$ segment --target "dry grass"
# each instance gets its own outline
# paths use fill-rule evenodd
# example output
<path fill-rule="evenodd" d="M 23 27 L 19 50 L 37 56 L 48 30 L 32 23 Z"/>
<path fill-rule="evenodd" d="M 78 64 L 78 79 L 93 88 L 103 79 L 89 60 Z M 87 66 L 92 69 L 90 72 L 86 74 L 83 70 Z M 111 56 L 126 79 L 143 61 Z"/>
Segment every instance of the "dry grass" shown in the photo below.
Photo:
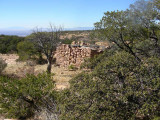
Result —
<path fill-rule="evenodd" d="M 69 87 L 69 80 L 75 76 L 76 74 L 80 73 L 80 70 L 74 71 L 70 71 L 67 69 L 56 66 L 53 65 L 52 68 L 52 73 L 56 74 L 53 76 L 55 77 L 53 77 L 56 82 L 56 87 L 58 90 L 63 89 Z M 40 71 L 42 72 L 46 70 L 47 69 L 47 65 L 36 65 L 35 67 L 35 71 Z"/>
<path fill-rule="evenodd" d="M 26 65 L 26 62 L 16 62 L 16 59 L 18 59 L 18 56 L 14 54 L 6 55 L 2 55 L 1 53 L 0 57 L 2 57 L 2 59 L 6 60 L 7 64 L 7 66 L 3 72 L 3 74 L 11 75 L 12 76 L 23 77 L 28 73 L 36 74 L 41 73 L 45 71 L 46 71 L 47 65 L 48 64 L 43 65 L 39 65 L 31 66 Z M 59 90 L 64 89 L 68 87 L 69 87 L 69 80 L 74 76 L 79 73 L 80 73 L 80 70 L 74 71 L 70 71 L 66 69 L 56 66 L 53 65 L 52 68 L 52 73 L 56 74 L 53 76 L 55 77 L 53 77 L 56 82 L 56 88 Z"/>

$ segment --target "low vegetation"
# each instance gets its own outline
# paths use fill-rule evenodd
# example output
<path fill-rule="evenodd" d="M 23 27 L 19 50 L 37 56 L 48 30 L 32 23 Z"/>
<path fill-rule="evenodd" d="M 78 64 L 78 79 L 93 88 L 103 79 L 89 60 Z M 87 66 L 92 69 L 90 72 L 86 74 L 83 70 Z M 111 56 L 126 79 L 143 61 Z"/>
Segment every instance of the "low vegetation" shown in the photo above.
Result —
<path fill-rule="evenodd" d="M 160 17 L 159 11 L 160 11 L 159 0 L 139 0 L 130 6 L 130 8 L 124 11 L 111 11 L 106 12 L 100 21 L 95 24 L 95 29 L 91 34 L 94 39 L 106 40 L 113 44 L 100 55 L 86 60 L 82 67 L 86 69 L 76 76 L 70 80 L 70 87 L 59 91 L 55 90 L 55 84 L 53 80 L 54 76 L 51 76 L 50 72 L 37 75 L 29 75 L 23 78 L 12 78 L 4 76 L 0 76 L 0 106 L 1 114 L 7 116 L 20 119 L 33 118 L 40 115 L 45 112 L 46 120 L 125 120 L 159 120 L 160 116 L 160 23 L 159 25 Z M 48 38 L 52 33 L 40 32 L 36 32 L 37 36 L 33 39 L 38 40 L 37 38 L 46 38 L 38 41 L 40 46 L 40 42 L 43 42 L 42 49 L 49 52 L 48 59 L 50 54 L 55 51 L 50 48 L 57 46 L 57 40 L 54 46 L 48 46 L 51 51 L 44 49 L 51 42 L 47 41 L 46 45 L 44 40 L 53 40 Z M 27 54 L 29 60 L 34 52 L 28 47 L 36 47 L 31 45 L 22 48 L 26 43 L 23 41 L 18 44 L 18 48 L 22 53 L 19 52 L 19 55 Z M 2 70 L 7 66 L 1 61 L 0 65 L 4 66 Z M 73 64 L 68 69 L 74 69 Z"/>
<path fill-rule="evenodd" d="M 35 48 L 33 43 L 29 41 L 22 41 L 18 43 L 17 46 L 18 53 L 19 59 L 20 61 L 24 61 L 29 60 L 33 58 L 35 58 L 36 54 L 37 56 L 37 52 L 36 48 Z"/>
<path fill-rule="evenodd" d="M 139 65 L 133 56 L 126 52 L 122 51 L 108 57 L 103 58 L 106 60 L 96 65 L 91 73 L 82 73 L 77 76 L 70 81 L 70 89 L 64 90 L 60 99 L 60 108 L 62 112 L 60 116 L 61 119 L 93 119 L 93 120 L 98 119 L 114 119 L 119 120 L 146 119 L 148 120 L 154 118 L 154 116 L 159 116 L 160 108 L 159 110 L 160 100 L 159 102 L 160 96 L 159 97 L 160 91 L 160 80 L 159 82 L 160 77 L 159 75 L 160 69 L 159 58 L 149 58 L 145 60 Z"/>
<path fill-rule="evenodd" d="M 69 70 L 74 70 L 72 71 L 79 69 L 77 67 L 72 64 L 69 66 L 68 67 Z"/>
<path fill-rule="evenodd" d="M 6 116 L 7 117 L 11 118 L 26 119 L 32 117 L 40 112 L 44 109 L 48 109 L 47 110 L 55 112 L 56 105 L 55 101 L 56 91 L 54 90 L 55 84 L 54 86 L 54 82 L 51 78 L 51 76 L 45 73 L 44 74 L 40 74 L 36 76 L 32 75 L 29 75 L 25 78 L 19 79 L 15 79 L 7 77 L 0 77 L 0 97 L 0 108 L 1 106 L 0 112 Z"/>
<path fill-rule="evenodd" d="M 1 73 L 5 68 L 7 65 L 3 59 L 1 57 L 0 60 L 0 75 Z"/>
<path fill-rule="evenodd" d="M 1 35 L 0 36 L 0 53 L 6 54 L 7 53 L 17 53 L 17 44 L 25 39 L 24 38 L 24 37 L 13 36 Z"/>

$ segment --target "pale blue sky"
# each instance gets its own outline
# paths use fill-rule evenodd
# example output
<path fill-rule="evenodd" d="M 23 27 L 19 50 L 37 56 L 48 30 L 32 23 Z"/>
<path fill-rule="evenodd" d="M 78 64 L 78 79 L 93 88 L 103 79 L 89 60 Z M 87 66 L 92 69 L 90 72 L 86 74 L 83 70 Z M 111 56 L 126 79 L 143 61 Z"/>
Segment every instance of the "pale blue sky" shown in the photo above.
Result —
<path fill-rule="evenodd" d="M 119 10 L 124 10 L 129 7 L 130 4 L 136 1 L 137 0 L 0 0 L 0 28 L 17 27 L 21 27 L 32 28 L 37 26 L 42 27 L 46 27 L 51 23 L 55 25 L 62 25 L 66 28 L 83 27 L 93 27 L 94 23 L 99 21 L 102 17 L 104 12 L 108 11 Z"/>

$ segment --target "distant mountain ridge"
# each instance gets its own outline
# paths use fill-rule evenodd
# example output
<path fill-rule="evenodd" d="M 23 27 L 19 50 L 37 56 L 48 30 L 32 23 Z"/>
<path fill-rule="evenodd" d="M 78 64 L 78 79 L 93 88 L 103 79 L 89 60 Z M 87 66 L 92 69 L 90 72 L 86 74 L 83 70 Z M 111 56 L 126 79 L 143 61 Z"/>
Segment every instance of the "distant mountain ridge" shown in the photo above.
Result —
<path fill-rule="evenodd" d="M 22 36 L 26 36 L 31 34 L 33 29 L 31 29 L 23 27 L 8 27 L 10 28 L 6 28 L 0 29 L 0 36 L 1 34 L 8 35 L 13 35 Z M 64 28 L 64 31 L 69 31 L 84 30 L 93 30 L 93 27 L 77 27 L 75 28 Z M 47 29 L 46 27 L 45 29 Z"/>

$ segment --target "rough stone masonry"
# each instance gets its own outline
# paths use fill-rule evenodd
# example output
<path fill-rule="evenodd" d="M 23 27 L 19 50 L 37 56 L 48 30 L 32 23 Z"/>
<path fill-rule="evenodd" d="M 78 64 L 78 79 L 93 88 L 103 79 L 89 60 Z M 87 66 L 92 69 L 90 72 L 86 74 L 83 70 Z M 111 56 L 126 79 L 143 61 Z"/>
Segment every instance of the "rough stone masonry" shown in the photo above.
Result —
<path fill-rule="evenodd" d="M 59 66 L 60 64 L 60 67 L 64 67 L 66 68 L 71 65 L 73 65 L 78 68 L 79 68 L 82 63 L 83 63 L 86 58 L 90 58 L 94 57 L 94 56 L 99 54 L 103 52 L 103 50 L 99 49 L 98 46 L 87 46 L 73 45 L 69 45 L 63 44 L 59 46 L 58 45 L 55 56 L 56 60 L 56 62 Z"/>

